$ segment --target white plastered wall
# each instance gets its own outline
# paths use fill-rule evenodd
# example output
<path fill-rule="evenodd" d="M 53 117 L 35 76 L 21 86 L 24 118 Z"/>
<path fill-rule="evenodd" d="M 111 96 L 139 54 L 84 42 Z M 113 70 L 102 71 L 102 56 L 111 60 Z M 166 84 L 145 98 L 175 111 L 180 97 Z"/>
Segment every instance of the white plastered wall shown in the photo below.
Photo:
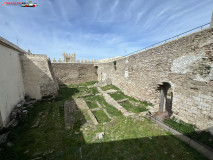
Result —
<path fill-rule="evenodd" d="M 8 48 L 0 44 L 0 96 L 0 112 L 1 116 L 0 123 L 0 129 L 2 124 L 4 126 L 8 123 L 10 114 L 12 110 L 18 102 L 24 99 L 25 92 L 24 89 L 22 74 L 20 60 L 18 51 Z"/>

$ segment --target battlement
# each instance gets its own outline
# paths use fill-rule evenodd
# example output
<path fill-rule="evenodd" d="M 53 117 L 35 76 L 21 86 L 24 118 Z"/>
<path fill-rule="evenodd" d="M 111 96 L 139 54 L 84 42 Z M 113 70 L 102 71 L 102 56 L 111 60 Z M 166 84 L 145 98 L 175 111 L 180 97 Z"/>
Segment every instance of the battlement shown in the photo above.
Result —
<path fill-rule="evenodd" d="M 76 54 L 75 53 L 71 54 L 69 52 L 69 54 L 64 52 L 63 55 L 63 62 L 76 62 Z"/>
<path fill-rule="evenodd" d="M 76 55 L 75 53 L 71 54 L 65 53 L 64 51 L 63 56 L 63 62 L 60 57 L 58 60 L 58 61 L 54 58 L 53 57 L 52 63 L 84 63 L 93 64 L 102 63 L 106 63 L 114 61 L 122 58 L 122 56 L 118 56 L 113 58 L 107 58 L 98 60 L 84 59 L 80 59 L 82 60 L 78 59 L 76 61 Z"/>

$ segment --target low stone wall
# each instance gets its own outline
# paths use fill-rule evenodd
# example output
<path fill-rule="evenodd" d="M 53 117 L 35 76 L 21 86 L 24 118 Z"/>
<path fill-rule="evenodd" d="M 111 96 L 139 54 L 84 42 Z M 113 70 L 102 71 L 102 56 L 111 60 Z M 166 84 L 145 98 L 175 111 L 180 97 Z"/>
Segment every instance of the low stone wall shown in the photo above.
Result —
<path fill-rule="evenodd" d="M 91 64 L 73 63 L 52 63 L 53 71 L 57 79 L 59 84 L 74 84 L 87 82 L 92 81 L 97 81 L 97 76 L 98 78 L 97 72 L 97 68 L 93 65 L 95 64 Z"/>
<path fill-rule="evenodd" d="M 111 63 L 98 64 L 98 80 L 101 81 L 111 80 L 112 84 L 118 87 L 126 94 L 140 100 L 147 100 L 154 104 L 155 110 L 159 111 L 160 95 L 160 88 L 165 82 L 171 85 L 172 97 L 173 98 L 172 107 L 173 115 L 177 118 L 189 123 L 196 125 L 200 129 L 209 129 L 213 134 L 213 58 L 213 29 L 208 28 L 204 30 L 196 32 L 150 49 L 137 54 L 126 57 Z"/>
<path fill-rule="evenodd" d="M 22 71 L 24 82 L 25 92 L 27 96 L 28 94 L 31 98 L 40 99 L 45 96 L 55 95 L 57 94 L 58 86 L 56 79 L 51 71 L 51 66 L 49 61 L 46 56 L 47 55 L 29 54 L 22 54 L 21 56 L 20 54 L 22 66 Z"/>

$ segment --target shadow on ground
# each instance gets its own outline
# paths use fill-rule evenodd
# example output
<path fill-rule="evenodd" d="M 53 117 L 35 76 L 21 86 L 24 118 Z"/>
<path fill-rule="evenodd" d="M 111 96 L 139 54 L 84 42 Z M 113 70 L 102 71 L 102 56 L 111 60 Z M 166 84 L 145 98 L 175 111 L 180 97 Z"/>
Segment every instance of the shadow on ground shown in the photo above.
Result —
<path fill-rule="evenodd" d="M 82 125 L 86 125 L 86 119 L 75 103 L 73 106 L 74 111 L 70 115 L 74 118 L 73 127 L 69 130 L 65 130 L 64 111 L 64 102 L 68 100 L 73 101 L 73 95 L 79 92 L 79 88 L 69 88 L 63 85 L 59 91 L 59 95 L 52 101 L 45 100 L 38 102 L 33 108 L 29 109 L 29 114 L 25 117 L 21 117 L 19 125 L 15 128 L 10 129 L 9 137 L 7 142 L 0 146 L 0 160 L 24 160 L 32 159 L 37 160 L 41 159 L 60 160 L 78 160 L 83 159 L 87 160 L 92 159 L 96 159 L 100 160 L 104 159 L 115 160 L 164 160 L 168 159 L 181 160 L 196 160 L 207 159 L 184 143 L 177 139 L 172 135 L 170 134 L 162 136 L 154 136 L 138 138 L 134 138 L 122 140 L 113 140 L 107 139 L 98 140 L 96 136 L 96 127 L 94 127 L 94 133 L 89 133 L 92 135 L 91 140 L 96 142 L 86 142 L 84 135 L 81 129 Z M 126 127 L 125 134 L 134 134 L 135 130 L 132 130 L 130 125 Z M 32 127 L 38 119 L 40 122 L 38 128 L 32 128 Z M 135 122 L 135 126 L 139 124 L 143 125 L 143 122 Z M 154 125 L 149 120 L 150 125 Z M 134 123 L 132 123 L 132 127 L 134 127 Z M 148 128 L 146 132 L 150 132 Z M 136 134 L 140 136 L 140 133 Z M 107 135 L 103 136 L 107 138 Z"/>

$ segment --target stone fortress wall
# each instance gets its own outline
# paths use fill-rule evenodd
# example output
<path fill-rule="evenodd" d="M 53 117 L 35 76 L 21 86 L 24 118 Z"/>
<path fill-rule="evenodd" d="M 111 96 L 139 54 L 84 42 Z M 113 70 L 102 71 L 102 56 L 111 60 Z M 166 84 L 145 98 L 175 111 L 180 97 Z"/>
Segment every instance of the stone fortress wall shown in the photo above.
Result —
<path fill-rule="evenodd" d="M 114 61 L 122 58 L 122 56 L 118 56 L 111 58 L 107 58 L 98 60 L 84 59 L 81 60 L 77 59 L 76 61 L 76 54 L 74 53 L 70 55 L 70 54 L 64 52 L 63 55 L 63 61 L 59 58 L 57 62 L 55 58 L 53 58 L 52 63 L 86 63 L 93 64 L 102 63 L 106 63 Z"/>
<path fill-rule="evenodd" d="M 63 63 L 60 61 L 51 63 L 49 59 L 44 55 L 38 55 L 27 53 L 23 50 L 15 45 L 0 37 L 0 99 L 0 127 L 6 126 L 11 111 L 18 102 L 24 100 L 25 95 L 31 96 L 31 98 L 40 99 L 45 96 L 56 95 L 58 88 L 58 84 L 72 84 L 90 81 L 104 81 L 109 82 L 118 87 L 126 94 L 140 100 L 147 100 L 154 104 L 152 111 L 163 111 L 167 110 L 168 95 L 172 104 L 172 110 L 173 114 L 176 118 L 188 123 L 195 124 L 198 128 L 203 130 L 208 129 L 213 133 L 213 46 L 213 22 L 209 28 L 196 32 L 136 54 L 126 57 L 118 57 L 96 61 L 84 61 L 76 60 L 76 54 L 69 55 L 64 53 Z"/>
<path fill-rule="evenodd" d="M 55 75 L 57 80 L 58 80 L 58 84 L 74 84 L 87 82 L 92 81 L 97 81 L 98 79 L 97 71 L 97 67 L 94 66 L 94 64 L 75 63 L 52 63 L 53 71 Z"/>
<path fill-rule="evenodd" d="M 71 55 L 67 53 L 63 53 L 63 63 L 59 57 L 59 60 L 57 61 L 56 62 L 55 57 L 52 62 L 53 71 L 59 84 L 74 84 L 87 82 L 92 81 L 97 81 L 98 79 L 97 68 L 97 64 L 102 63 L 114 62 L 113 61 L 123 58 L 120 56 L 118 56 L 113 58 L 109 58 L 98 60 L 76 60 L 76 55 L 75 53 L 71 54 Z"/>
<path fill-rule="evenodd" d="M 30 54 L 26 52 L 17 46 L 8 41 L 1 37 L 0 38 L 0 128 L 5 127 L 8 123 L 10 119 L 9 117 L 11 112 L 17 103 L 25 99 L 25 95 L 29 95 L 32 98 L 36 99 L 40 99 L 45 96 L 53 95 L 57 94 L 58 85 L 56 79 L 53 74 L 50 68 L 50 62 L 45 55 L 40 55 Z"/>
<path fill-rule="evenodd" d="M 152 48 L 137 54 L 132 55 L 109 63 L 98 63 L 98 81 L 111 81 L 113 85 L 117 86 L 126 94 L 140 100 L 147 100 L 154 104 L 154 108 L 153 111 L 166 111 L 166 101 L 167 93 L 170 97 L 172 102 L 172 110 L 173 114 L 176 118 L 195 125 L 202 130 L 207 129 L 213 133 L 213 28 L 209 28 L 193 33 L 163 44 Z"/>

